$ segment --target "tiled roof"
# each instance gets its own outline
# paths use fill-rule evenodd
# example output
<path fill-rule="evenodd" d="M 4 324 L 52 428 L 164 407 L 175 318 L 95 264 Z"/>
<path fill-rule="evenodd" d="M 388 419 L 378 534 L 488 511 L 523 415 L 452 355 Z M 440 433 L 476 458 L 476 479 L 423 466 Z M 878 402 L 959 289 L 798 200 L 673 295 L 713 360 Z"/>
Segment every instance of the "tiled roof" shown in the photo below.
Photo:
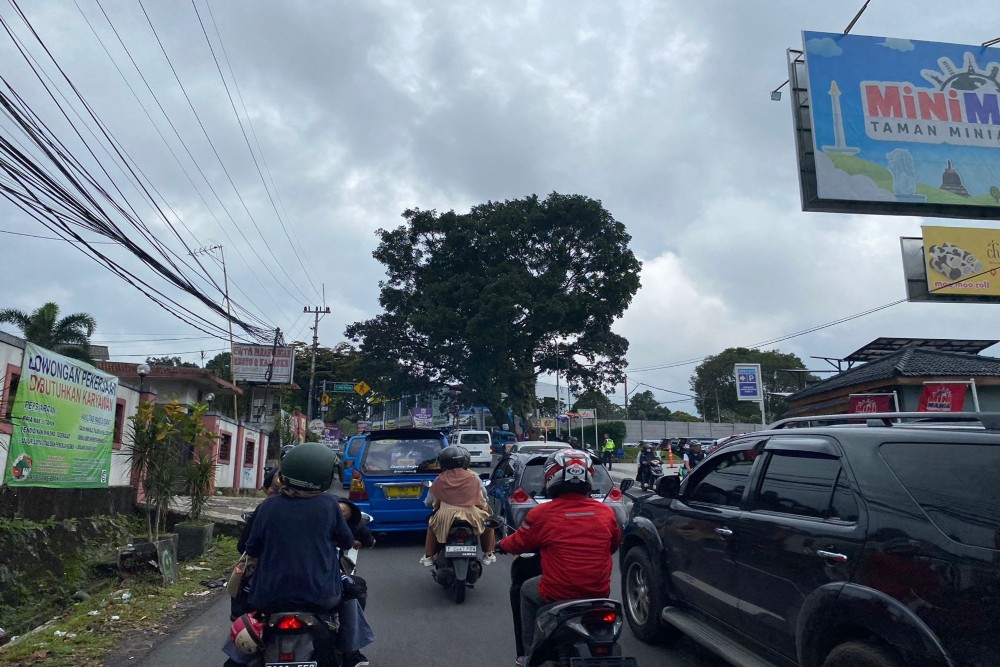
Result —
<path fill-rule="evenodd" d="M 158 366 L 151 366 L 146 379 L 209 380 L 215 383 L 221 388 L 227 388 L 242 396 L 242 390 L 231 382 L 216 376 L 201 368 Z M 139 363 L 119 362 L 112 362 L 97 362 L 97 367 L 106 372 L 120 377 L 135 378 L 139 377 L 137 370 Z"/>
<path fill-rule="evenodd" d="M 817 383 L 786 397 L 787 401 L 792 402 L 836 390 L 898 377 L 959 377 L 967 379 L 982 376 L 1000 377 L 1000 359 L 978 355 L 908 347 L 900 350 L 881 359 L 861 365 Z"/>

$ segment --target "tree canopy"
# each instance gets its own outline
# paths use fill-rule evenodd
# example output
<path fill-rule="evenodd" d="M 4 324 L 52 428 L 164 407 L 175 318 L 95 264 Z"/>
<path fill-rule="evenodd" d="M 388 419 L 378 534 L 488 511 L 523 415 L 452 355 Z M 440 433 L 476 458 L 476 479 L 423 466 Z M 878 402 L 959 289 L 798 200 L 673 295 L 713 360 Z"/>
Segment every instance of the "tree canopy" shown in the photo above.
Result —
<path fill-rule="evenodd" d="M 505 420 L 505 404 L 522 416 L 534 410 L 534 385 L 539 372 L 560 368 L 570 380 L 591 388 L 614 383 L 623 375 L 628 341 L 611 331 L 612 323 L 623 314 L 638 289 L 640 264 L 628 246 L 631 237 L 600 202 L 580 195 L 552 194 L 542 200 L 536 196 L 479 205 L 464 213 L 411 209 L 403 212 L 404 224 L 392 230 L 379 229 L 380 244 L 372 255 L 386 267 L 387 278 L 380 283 L 381 315 L 349 326 L 347 332 L 367 360 L 381 360 L 383 376 L 396 378 L 398 388 L 414 391 L 447 384 L 460 384 L 465 400 L 488 406 L 499 423 Z"/>
<path fill-rule="evenodd" d="M 744 348 L 729 348 L 716 355 L 708 357 L 696 368 L 689 384 L 697 397 L 694 404 L 707 421 L 738 422 L 750 423 L 759 422 L 761 417 L 759 403 L 751 401 L 737 400 L 734 363 L 757 363 L 761 365 L 761 374 L 765 395 L 766 413 L 769 420 L 779 417 L 788 409 L 784 398 L 776 394 L 793 392 L 802 388 L 805 383 L 819 380 L 816 376 L 806 373 L 794 372 L 806 368 L 801 359 L 795 354 Z"/>
<path fill-rule="evenodd" d="M 624 418 L 624 411 L 623 407 L 612 403 L 603 392 L 592 390 L 588 390 L 579 395 L 576 402 L 573 407 L 574 412 L 584 409 L 592 409 L 596 410 L 598 419 L 620 419 Z"/>
<path fill-rule="evenodd" d="M 656 421 L 667 421 L 671 420 L 671 411 L 657 402 L 651 390 L 645 390 L 636 393 L 629 399 L 628 412 L 629 419 L 649 420 Z"/>
<path fill-rule="evenodd" d="M 185 362 L 178 356 L 161 356 L 157 357 L 146 357 L 146 363 L 151 366 L 161 366 L 187 368 L 200 368 L 197 364 L 189 362 Z"/>
<path fill-rule="evenodd" d="M 96 321 L 91 315 L 84 313 L 74 313 L 59 319 L 59 307 L 56 303 L 48 302 L 31 313 L 13 309 L 0 310 L 0 323 L 12 323 L 20 329 L 25 340 L 61 354 L 90 363 L 93 361 L 90 351 L 90 339 L 96 327 Z"/>

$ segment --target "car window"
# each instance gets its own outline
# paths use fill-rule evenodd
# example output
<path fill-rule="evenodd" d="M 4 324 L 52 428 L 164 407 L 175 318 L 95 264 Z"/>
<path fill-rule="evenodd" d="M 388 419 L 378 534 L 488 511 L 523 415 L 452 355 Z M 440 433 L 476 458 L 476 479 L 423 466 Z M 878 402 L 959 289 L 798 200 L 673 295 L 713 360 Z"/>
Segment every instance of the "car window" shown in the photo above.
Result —
<path fill-rule="evenodd" d="M 519 486 L 532 496 L 544 495 L 544 466 L 547 456 L 540 456 L 529 460 L 524 467 Z M 605 468 L 595 463 L 592 485 L 594 492 L 606 495 L 615 484 Z"/>
<path fill-rule="evenodd" d="M 1000 551 L 1000 486 L 997 482 L 997 472 L 1000 468 L 1000 446 L 987 444 L 888 443 L 881 445 L 880 454 L 894 474 L 935 525 L 952 540 L 964 544 Z"/>
<path fill-rule="evenodd" d="M 418 472 L 436 472 L 440 470 L 437 460 L 438 454 L 443 448 L 443 441 L 435 439 L 387 439 L 370 441 L 366 448 L 363 457 L 362 467 L 365 472 L 390 472 L 395 473 Z"/>
<path fill-rule="evenodd" d="M 360 445 L 364 442 L 364 438 L 353 438 L 347 442 L 345 452 L 345 456 L 356 457 Z"/>
<path fill-rule="evenodd" d="M 757 450 L 749 449 L 729 453 L 709 460 L 702 464 L 694 480 L 694 486 L 685 493 L 687 501 L 735 507 L 739 506 L 755 459 L 757 455 Z"/>
<path fill-rule="evenodd" d="M 460 444 L 490 444 L 490 438 L 488 434 L 462 434 L 460 437 Z"/>
<path fill-rule="evenodd" d="M 841 472 L 840 461 L 833 457 L 816 455 L 812 453 L 780 450 L 770 452 L 757 500 L 755 509 L 815 518 L 825 518 L 829 516 L 834 489 Z M 846 498 L 841 497 L 842 504 L 846 502 Z M 847 511 L 846 507 L 840 511 Z"/>

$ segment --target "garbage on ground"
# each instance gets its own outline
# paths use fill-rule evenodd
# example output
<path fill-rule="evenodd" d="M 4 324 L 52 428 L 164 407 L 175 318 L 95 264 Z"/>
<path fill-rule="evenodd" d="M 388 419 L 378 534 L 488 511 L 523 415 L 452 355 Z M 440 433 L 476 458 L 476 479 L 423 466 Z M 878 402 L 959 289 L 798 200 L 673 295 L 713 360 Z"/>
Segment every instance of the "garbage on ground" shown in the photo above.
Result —
<path fill-rule="evenodd" d="M 72 638 L 76 637 L 76 633 L 73 633 L 64 631 L 56 630 L 54 633 L 55 636 L 61 638 Z"/>
<path fill-rule="evenodd" d="M 190 597 L 203 597 L 211 594 L 212 590 L 205 590 L 198 592 L 185 592 L 183 596 Z"/>
<path fill-rule="evenodd" d="M 200 584 L 210 589 L 215 589 L 224 587 L 228 584 L 226 579 L 218 579 L 216 580 L 202 580 Z"/>
<path fill-rule="evenodd" d="M 183 568 L 187 571 L 210 571 L 210 568 L 197 566 L 188 565 Z"/>
<path fill-rule="evenodd" d="M 111 621 L 116 621 L 120 620 L 120 616 L 116 615 L 112 615 L 110 618 Z"/>
<path fill-rule="evenodd" d="M 121 597 L 122 601 L 126 602 L 132 599 L 132 594 L 129 592 L 124 592 Z"/>
<path fill-rule="evenodd" d="M 87 613 L 88 616 L 98 616 L 100 612 L 97 610 L 92 610 Z"/>

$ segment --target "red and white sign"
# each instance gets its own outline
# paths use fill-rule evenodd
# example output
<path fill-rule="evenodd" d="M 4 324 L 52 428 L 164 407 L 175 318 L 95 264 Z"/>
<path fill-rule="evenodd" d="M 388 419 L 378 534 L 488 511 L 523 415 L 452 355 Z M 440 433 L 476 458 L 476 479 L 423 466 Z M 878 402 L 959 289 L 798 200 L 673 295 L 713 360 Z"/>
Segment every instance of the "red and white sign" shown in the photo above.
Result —
<path fill-rule="evenodd" d="M 938 384 L 925 384 L 918 406 L 918 412 L 957 412 L 962 411 L 968 384 L 946 383 Z"/>
<path fill-rule="evenodd" d="M 279 384 L 287 384 L 292 382 L 293 377 L 295 354 L 294 348 L 263 345 L 237 344 L 234 348 L 234 373 L 237 381 Z"/>
<path fill-rule="evenodd" d="M 894 410 L 893 397 L 890 395 L 871 395 L 857 394 L 850 396 L 849 409 L 849 413 L 870 413 L 891 412 Z"/>

